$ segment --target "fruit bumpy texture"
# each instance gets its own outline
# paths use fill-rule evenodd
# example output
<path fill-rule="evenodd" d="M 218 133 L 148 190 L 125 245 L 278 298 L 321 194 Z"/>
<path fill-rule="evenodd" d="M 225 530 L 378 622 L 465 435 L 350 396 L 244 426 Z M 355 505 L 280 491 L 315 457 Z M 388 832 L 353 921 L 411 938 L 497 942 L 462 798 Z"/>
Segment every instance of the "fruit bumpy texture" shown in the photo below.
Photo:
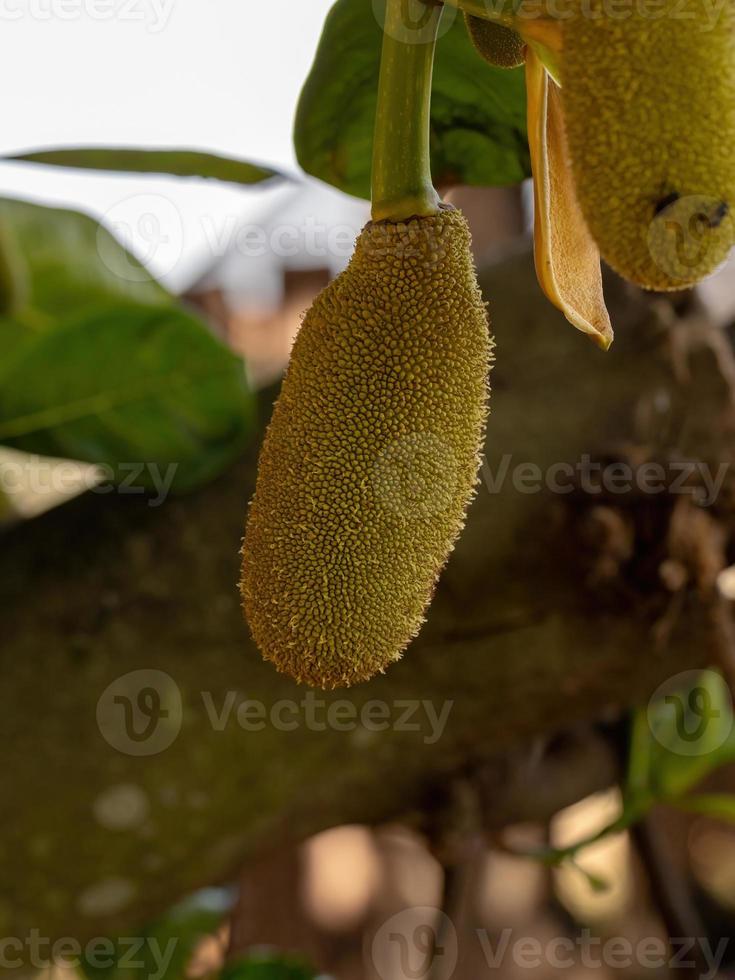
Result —
<path fill-rule="evenodd" d="M 735 238 L 735 0 L 727 0 L 719 12 L 709 7 L 707 0 L 666 0 L 653 13 L 635 5 L 625 18 L 616 17 L 606 0 L 585 0 L 584 11 L 576 0 L 574 16 L 563 23 L 561 70 L 563 109 L 578 199 L 591 232 L 604 259 L 622 275 L 647 288 L 664 290 L 688 287 L 713 271 L 725 258 Z"/>
<path fill-rule="evenodd" d="M 500 24 L 470 15 L 464 15 L 469 35 L 476 49 L 486 61 L 495 66 L 505 68 L 513 68 L 522 65 L 525 59 L 525 43 L 515 31 Z"/>
<path fill-rule="evenodd" d="M 466 222 L 458 210 L 443 209 L 435 216 L 368 224 L 360 235 L 349 267 L 319 295 L 305 317 L 261 452 L 258 476 L 244 540 L 241 590 L 246 617 L 261 653 L 280 670 L 307 684 L 331 689 L 366 680 L 396 661 L 421 625 L 437 579 L 463 525 L 466 508 L 475 490 L 487 404 L 487 377 L 491 356 L 487 314 L 475 277 Z"/>

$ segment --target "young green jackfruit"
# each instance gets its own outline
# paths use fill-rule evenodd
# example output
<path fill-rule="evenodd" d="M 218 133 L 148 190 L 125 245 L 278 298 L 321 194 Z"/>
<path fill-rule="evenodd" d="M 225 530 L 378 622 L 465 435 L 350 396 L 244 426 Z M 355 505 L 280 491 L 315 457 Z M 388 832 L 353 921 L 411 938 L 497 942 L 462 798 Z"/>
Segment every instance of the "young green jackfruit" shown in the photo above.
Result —
<path fill-rule="evenodd" d="M 606 0 L 585 0 L 572 18 L 563 22 L 561 73 L 563 111 L 578 200 L 592 235 L 606 261 L 622 275 L 649 289 L 677 289 L 693 284 L 717 268 L 735 241 L 735 42 L 735 0 L 729 0 L 717 11 L 705 0 L 666 0 L 654 10 L 638 5 L 621 18 Z"/>
<path fill-rule="evenodd" d="M 455 542 L 476 483 L 487 398 L 487 376 L 491 354 L 486 311 L 474 274 L 467 223 L 458 211 L 444 208 L 439 214 L 398 223 L 372 222 L 361 232 L 349 267 L 317 297 L 304 319 L 264 443 L 243 546 L 242 599 L 251 631 L 264 657 L 301 682 L 330 689 L 366 680 L 396 660 L 420 627 L 439 574 Z"/>
<path fill-rule="evenodd" d="M 495 66 L 505 68 L 513 68 L 522 65 L 525 59 L 525 43 L 515 31 L 496 22 L 466 14 L 465 20 L 469 35 L 476 49 L 486 61 Z"/>

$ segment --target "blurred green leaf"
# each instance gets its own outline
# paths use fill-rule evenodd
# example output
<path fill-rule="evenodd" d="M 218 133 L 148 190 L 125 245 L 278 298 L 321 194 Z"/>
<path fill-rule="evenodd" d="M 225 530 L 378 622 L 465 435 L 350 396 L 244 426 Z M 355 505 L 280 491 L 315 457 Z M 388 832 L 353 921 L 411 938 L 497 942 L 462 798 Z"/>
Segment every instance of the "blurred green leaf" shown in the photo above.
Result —
<path fill-rule="evenodd" d="M 0 316 L 14 316 L 27 304 L 29 287 L 28 274 L 28 267 L 13 229 L 5 223 L 0 222 Z"/>
<path fill-rule="evenodd" d="M 18 320 L 36 327 L 51 326 L 57 318 L 63 318 L 111 300 L 122 300 L 155 305 L 173 305 L 176 301 L 114 236 L 90 216 L 75 211 L 48 207 L 20 200 L 0 198 L 0 226 L 23 261 L 25 304 L 17 313 Z"/>
<path fill-rule="evenodd" d="M 113 954 L 105 956 L 101 946 L 95 956 L 89 956 L 81 963 L 81 973 L 90 980 L 184 980 L 186 967 L 197 944 L 204 936 L 215 933 L 223 919 L 223 912 L 199 901 L 196 895 L 175 907 L 160 919 L 142 930 L 135 942 L 137 948 L 133 949 L 130 943 L 123 940 L 112 943 Z M 90 951 L 93 945 L 88 943 L 84 950 Z"/>
<path fill-rule="evenodd" d="M 283 956 L 275 952 L 271 953 L 254 953 L 242 959 L 235 961 L 222 970 L 219 976 L 219 980 L 314 980 L 316 973 L 301 961 L 292 957 Z"/>
<path fill-rule="evenodd" d="M 697 674 L 689 684 L 672 688 L 650 704 L 641 723 L 648 730 L 649 755 L 648 791 L 658 800 L 675 799 L 687 792 L 714 770 L 735 759 L 735 733 L 731 697 L 726 684 L 720 674 L 713 670 L 704 670 Z"/>
<path fill-rule="evenodd" d="M 678 808 L 690 812 L 704 815 L 730 823 L 735 823 L 735 795 L 725 794 L 701 794 L 693 796 L 685 797 L 675 802 Z"/>
<path fill-rule="evenodd" d="M 128 303 L 102 306 L 59 323 L 55 329 L 28 334 L 0 368 L 0 443 L 33 453 L 70 458 L 110 466 L 116 482 L 130 477 L 131 466 L 142 467 L 135 485 L 156 488 L 156 481 L 165 472 L 173 473 L 173 489 L 185 491 L 212 478 L 234 460 L 245 443 L 254 412 L 241 361 L 223 345 L 196 318 L 175 307 L 153 307 Z"/>
<path fill-rule="evenodd" d="M 604 881 L 597 882 L 575 860 L 586 847 L 609 836 L 626 830 L 640 820 L 657 803 L 666 803 L 682 809 L 735 823 L 735 796 L 719 794 L 684 795 L 715 769 L 735 760 L 735 728 L 731 695 L 725 681 L 717 671 L 710 670 L 691 671 L 672 679 L 671 687 L 662 689 L 660 697 L 650 702 L 647 708 L 638 710 L 633 716 L 627 769 L 620 815 L 600 830 L 564 848 L 546 847 L 512 851 L 551 866 L 570 862 L 587 877 L 593 888 L 605 887 Z"/>
<path fill-rule="evenodd" d="M 526 134 L 524 70 L 510 70 L 489 66 L 473 47 L 459 11 L 446 6 L 434 69 L 431 121 L 432 168 L 435 186 L 458 183 L 488 186 L 516 184 L 531 174 Z M 295 143 L 299 162 L 307 172 L 351 194 L 369 199 L 373 130 L 382 38 L 382 4 L 365 0 L 338 0 L 328 15 L 312 68 L 302 91 L 295 122 Z"/>
<path fill-rule="evenodd" d="M 175 176 L 209 178 L 242 185 L 250 185 L 283 175 L 272 169 L 241 160 L 188 149 L 173 149 L 159 148 L 141 149 L 121 147 L 71 147 L 60 149 L 47 149 L 4 156 L 6 160 L 28 162 L 61 167 L 123 172 L 167 174 Z"/>
<path fill-rule="evenodd" d="M 30 333 L 27 326 L 21 322 L 11 317 L 0 317 L 0 351 L 2 351 L 2 357 L 0 363 L 9 359 L 14 353 L 18 349 L 29 340 Z"/>
<path fill-rule="evenodd" d="M 0 318 L 0 442 L 32 453 L 65 457 L 104 465 L 111 480 L 132 482 L 132 471 L 139 469 L 134 486 L 158 489 L 160 480 L 172 475 L 174 490 L 186 490 L 207 481 L 227 466 L 239 454 L 251 426 L 252 406 L 241 361 L 212 336 L 206 326 L 183 308 L 105 228 L 82 213 L 0 198 L 0 231 L 12 250 L 13 264 L 22 267 L 22 302 L 14 306 L 13 315 Z"/>

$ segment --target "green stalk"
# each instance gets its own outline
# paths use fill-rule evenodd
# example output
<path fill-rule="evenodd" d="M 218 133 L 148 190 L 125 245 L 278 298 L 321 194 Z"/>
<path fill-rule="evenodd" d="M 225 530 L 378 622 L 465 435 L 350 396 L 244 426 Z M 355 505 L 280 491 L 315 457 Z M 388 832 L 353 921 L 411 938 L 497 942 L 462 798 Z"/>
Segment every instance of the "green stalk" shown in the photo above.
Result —
<path fill-rule="evenodd" d="M 372 220 L 402 221 L 413 216 L 429 216 L 439 212 L 440 199 L 432 184 L 429 146 L 431 86 L 435 48 L 442 7 L 431 2 L 425 5 L 419 22 L 412 20 L 409 8 L 410 0 L 387 0 L 375 127 L 372 178 Z"/>

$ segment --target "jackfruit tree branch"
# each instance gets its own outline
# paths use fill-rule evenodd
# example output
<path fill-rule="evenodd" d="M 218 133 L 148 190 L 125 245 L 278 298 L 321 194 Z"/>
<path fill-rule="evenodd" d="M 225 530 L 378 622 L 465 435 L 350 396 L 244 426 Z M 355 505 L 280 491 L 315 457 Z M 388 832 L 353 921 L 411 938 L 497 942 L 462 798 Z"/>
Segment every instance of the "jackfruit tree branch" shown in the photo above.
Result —
<path fill-rule="evenodd" d="M 494 372 L 493 405 L 481 485 L 456 550 L 443 574 L 425 626 L 402 660 L 370 683 L 328 695 L 299 687 L 264 662 L 248 637 L 236 590 L 244 503 L 253 491 L 257 445 L 252 445 L 241 462 L 206 489 L 152 508 L 138 495 L 90 493 L 5 534 L 0 559 L 3 607 L 2 688 L 4 792 L 0 794 L 4 855 L 0 910 L 5 935 L 25 935 L 35 925 L 65 936 L 125 935 L 196 887 L 231 878 L 235 868 L 337 823 L 415 819 L 457 779 L 481 769 L 489 828 L 544 816 L 616 778 L 601 748 L 590 757 L 589 723 L 646 701 L 665 678 L 715 661 L 729 611 L 710 602 L 719 568 L 735 543 L 734 483 L 721 484 L 709 509 L 672 487 L 684 471 L 671 468 L 622 492 L 617 466 L 633 471 L 642 460 L 699 460 L 704 474 L 734 473 L 731 342 L 705 318 L 610 280 L 606 293 L 619 332 L 613 356 L 604 356 L 564 323 L 537 287 L 530 254 L 517 254 L 481 277 L 503 357 Z M 159 684 L 171 708 L 140 753 L 114 697 L 136 702 L 136 691 Z M 99 819 L 99 797 L 113 788 L 145 803 L 145 822 L 122 829 Z M 539 739 L 579 726 L 584 761 L 545 754 L 543 779 L 527 754 Z M 126 885 L 132 901 L 117 912 L 102 905 L 80 912 L 77 896 L 110 881 Z M 611 492 L 599 493 L 583 461 L 613 460 Z M 140 736 L 150 718 L 140 710 L 133 732 Z M 275 392 L 261 397 L 264 427 Z"/>
<path fill-rule="evenodd" d="M 372 193 L 372 216 L 374 220 L 403 220 L 412 216 L 437 214 L 440 199 L 432 184 L 430 161 L 430 103 L 434 54 L 442 7 L 433 3 L 422 4 L 419 18 L 414 16 L 408 0 L 388 0 L 386 5 L 373 154 Z"/>

